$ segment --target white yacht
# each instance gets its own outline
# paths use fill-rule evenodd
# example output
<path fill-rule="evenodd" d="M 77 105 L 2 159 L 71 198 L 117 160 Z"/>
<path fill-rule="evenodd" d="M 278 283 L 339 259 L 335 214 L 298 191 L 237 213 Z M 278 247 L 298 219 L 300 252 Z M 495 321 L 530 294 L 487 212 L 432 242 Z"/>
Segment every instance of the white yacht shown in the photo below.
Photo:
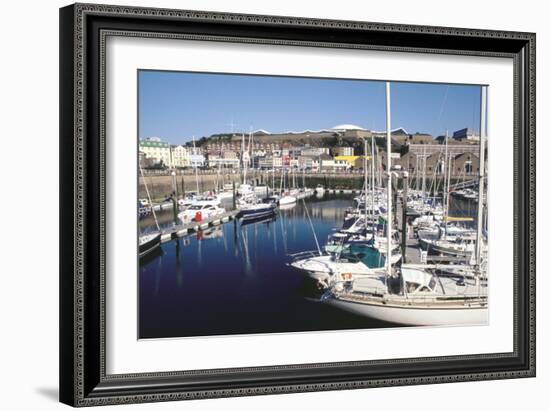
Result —
<path fill-rule="evenodd" d="M 196 201 L 190 206 L 185 210 L 179 213 L 178 216 L 179 220 L 184 224 L 194 221 L 200 221 L 211 218 L 215 216 L 221 215 L 225 213 L 225 209 L 221 208 L 214 204 L 208 201 Z"/>
<path fill-rule="evenodd" d="M 372 275 L 374 271 L 366 265 L 359 257 L 350 252 L 344 252 L 340 254 L 321 254 L 311 251 L 299 253 L 289 255 L 293 260 L 289 265 L 303 272 L 310 277 L 326 284 L 330 281 L 334 281 L 351 280 L 357 276 Z"/>

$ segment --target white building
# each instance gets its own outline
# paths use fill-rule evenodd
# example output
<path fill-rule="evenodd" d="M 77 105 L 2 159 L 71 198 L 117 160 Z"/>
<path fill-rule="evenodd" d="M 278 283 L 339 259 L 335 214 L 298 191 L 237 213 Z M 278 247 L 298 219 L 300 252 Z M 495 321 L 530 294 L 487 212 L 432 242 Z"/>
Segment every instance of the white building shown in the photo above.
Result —
<path fill-rule="evenodd" d="M 185 146 L 180 145 L 176 146 L 171 146 L 172 156 L 172 165 L 175 167 L 180 167 L 182 168 L 190 166 L 190 158 L 189 160 L 190 151 Z"/>
<path fill-rule="evenodd" d="M 204 155 L 200 154 L 190 154 L 189 156 L 189 160 L 190 166 L 194 168 L 198 167 L 200 168 L 205 166 L 206 164 L 206 159 Z"/>
<path fill-rule="evenodd" d="M 321 169 L 327 171 L 342 171 L 347 170 L 351 167 L 350 166 L 348 162 L 344 160 L 326 159 L 322 159 L 321 162 Z"/>
<path fill-rule="evenodd" d="M 161 162 L 168 167 L 172 167 L 172 160 L 170 146 L 167 142 L 163 142 L 160 138 L 156 137 L 151 137 L 149 138 L 141 139 L 139 142 L 139 151 L 143 152 L 148 159 L 152 159 L 156 162 Z"/>
<path fill-rule="evenodd" d="M 323 155 L 324 154 L 329 154 L 329 148 L 327 147 L 306 147 L 301 150 L 301 155 L 310 157 Z"/>
<path fill-rule="evenodd" d="M 304 169 L 315 171 L 319 171 L 319 157 L 317 156 L 303 156 L 303 155 L 299 157 L 299 168 Z"/>
<path fill-rule="evenodd" d="M 283 166 L 283 157 L 281 156 L 273 156 L 272 164 L 274 168 L 282 168 Z"/>
<path fill-rule="evenodd" d="M 300 162 L 298 157 L 294 158 L 290 158 L 289 163 L 290 168 L 299 168 L 300 166 Z"/>
<path fill-rule="evenodd" d="M 354 154 L 354 148 L 352 147 L 335 147 L 331 150 L 333 151 L 333 155 L 334 157 L 339 156 L 353 156 Z"/>
<path fill-rule="evenodd" d="M 240 160 L 235 157 L 229 157 L 217 155 L 208 155 L 208 166 L 211 168 L 219 168 L 217 167 L 226 168 L 238 168 L 240 164 Z"/>

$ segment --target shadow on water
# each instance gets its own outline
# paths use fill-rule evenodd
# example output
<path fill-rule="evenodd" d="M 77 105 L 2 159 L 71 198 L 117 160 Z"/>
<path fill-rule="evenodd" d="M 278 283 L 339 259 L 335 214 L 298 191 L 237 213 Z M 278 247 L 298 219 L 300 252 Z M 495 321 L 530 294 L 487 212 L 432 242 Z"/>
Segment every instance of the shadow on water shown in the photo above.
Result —
<path fill-rule="evenodd" d="M 348 313 L 319 301 L 320 293 L 314 282 L 286 264 L 290 261 L 288 254 L 317 249 L 311 226 L 322 246 L 333 230 L 341 226 L 346 208 L 354 203 L 351 196 L 327 196 L 323 199 L 311 198 L 306 201 L 311 221 L 310 225 L 302 200 L 290 207 L 283 207 L 273 217 L 243 222 L 233 221 L 218 227 L 163 244 L 159 252 L 140 261 L 139 284 L 139 338 L 152 338 L 329 330 L 378 328 L 392 325 Z"/>

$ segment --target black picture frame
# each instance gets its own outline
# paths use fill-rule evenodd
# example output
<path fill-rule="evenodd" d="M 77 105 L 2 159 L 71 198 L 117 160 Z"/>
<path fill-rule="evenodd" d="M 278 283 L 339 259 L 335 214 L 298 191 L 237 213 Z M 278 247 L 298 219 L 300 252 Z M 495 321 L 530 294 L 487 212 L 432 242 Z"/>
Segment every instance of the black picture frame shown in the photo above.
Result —
<path fill-rule="evenodd" d="M 535 33 L 530 33 L 328 20 L 85 4 L 76 4 L 60 8 L 60 401 L 75 406 L 82 406 L 342 389 L 528 377 L 535 377 Z M 115 34 L 151 37 L 178 38 L 186 35 L 223 41 L 314 46 L 512 58 L 514 67 L 514 182 L 514 252 L 514 352 L 397 360 L 382 360 L 227 369 L 203 371 L 180 371 L 109 376 L 105 372 L 105 311 L 104 286 L 105 264 L 104 236 L 105 232 L 104 95 L 104 43 L 106 36 Z"/>

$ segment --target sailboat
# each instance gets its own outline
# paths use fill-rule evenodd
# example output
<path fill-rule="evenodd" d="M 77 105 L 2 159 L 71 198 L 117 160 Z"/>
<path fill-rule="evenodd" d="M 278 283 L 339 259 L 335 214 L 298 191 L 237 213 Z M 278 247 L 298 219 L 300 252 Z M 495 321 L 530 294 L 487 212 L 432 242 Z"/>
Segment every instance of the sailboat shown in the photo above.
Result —
<path fill-rule="evenodd" d="M 445 166 L 444 199 L 443 220 L 428 226 L 418 231 L 419 245 L 431 255 L 448 256 L 460 259 L 470 259 L 476 248 L 477 234 L 474 230 L 468 229 L 464 227 L 459 227 L 449 224 L 449 202 L 451 195 L 451 169 L 452 160 L 448 152 L 448 136 L 446 131 L 445 148 L 445 158 L 444 162 Z M 481 246 L 484 252 L 486 250 L 485 243 L 481 237 Z"/>
<path fill-rule="evenodd" d="M 335 281 L 321 299 L 324 302 L 352 313 L 388 322 L 406 325 L 465 325 L 486 323 L 488 319 L 487 279 L 481 268 L 481 216 L 482 210 L 481 201 L 478 211 L 478 238 L 475 264 L 472 270 L 465 266 L 468 276 L 458 271 L 441 274 L 436 265 L 406 264 L 394 267 L 388 257 L 384 269 L 374 270 L 374 275 L 356 277 L 349 281 Z M 386 94 L 387 184 L 387 242 L 391 245 L 392 209 L 391 178 L 391 140 L 390 83 L 386 81 Z M 480 199 L 483 192 L 485 124 L 486 86 L 482 86 L 480 154 Z"/>
<path fill-rule="evenodd" d="M 374 178 L 374 167 L 371 192 L 368 188 L 368 169 L 365 164 L 364 187 L 364 192 L 355 199 L 357 206 L 347 211 L 342 228 L 331 234 L 323 249 L 324 252 L 304 252 L 290 255 L 292 261 L 289 265 L 305 273 L 310 277 L 317 280 L 322 288 L 327 288 L 332 283 L 342 281 L 348 281 L 366 276 L 376 276 L 376 269 L 384 266 L 386 258 L 390 258 L 392 264 L 396 264 L 401 258 L 398 242 L 392 243 L 392 250 L 388 253 L 384 238 L 379 235 L 378 217 L 381 209 L 375 203 L 379 202 L 379 190 L 375 189 Z M 367 142 L 365 138 L 365 154 L 367 153 Z M 368 204 L 372 198 L 372 205 Z M 398 235 L 394 229 L 393 234 Z"/>
<path fill-rule="evenodd" d="M 215 197 L 221 202 L 226 200 L 230 200 L 234 197 L 233 186 L 231 183 L 224 183 L 224 174 L 222 171 L 222 161 L 219 161 L 218 163 L 216 183 L 216 193 Z M 224 149 L 223 142 L 221 150 L 223 154 Z M 219 179 L 221 175 L 222 180 L 220 185 Z M 219 156 L 221 157 L 224 155 L 222 154 Z"/>
<path fill-rule="evenodd" d="M 240 185 L 239 190 L 240 197 L 238 201 L 237 207 L 239 211 L 236 217 L 242 220 L 250 220 L 264 217 L 271 216 L 275 213 L 276 204 L 272 203 L 264 203 L 257 198 L 254 187 L 246 182 L 246 177 L 248 165 L 250 158 L 250 151 L 252 139 L 252 132 L 249 137 L 249 144 L 247 154 L 244 150 L 245 146 L 244 139 L 244 133 L 242 138 L 243 158 L 243 184 Z M 245 154 L 247 155 L 245 161 Z"/>
<path fill-rule="evenodd" d="M 283 206 L 292 204 L 297 202 L 297 198 L 288 191 L 285 186 L 285 178 L 284 171 L 283 169 L 281 180 L 281 196 L 279 199 L 279 205 Z"/>

